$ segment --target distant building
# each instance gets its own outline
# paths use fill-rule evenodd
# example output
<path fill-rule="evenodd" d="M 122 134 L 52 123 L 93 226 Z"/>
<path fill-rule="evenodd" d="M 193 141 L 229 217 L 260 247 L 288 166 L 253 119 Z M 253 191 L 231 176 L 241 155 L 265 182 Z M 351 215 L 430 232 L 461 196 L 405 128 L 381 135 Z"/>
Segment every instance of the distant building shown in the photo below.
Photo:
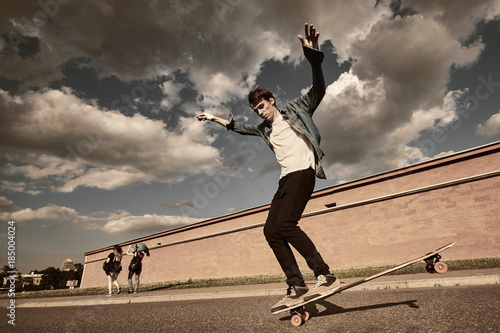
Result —
<path fill-rule="evenodd" d="M 36 286 L 40 285 L 40 282 L 42 278 L 42 274 L 36 274 L 33 272 L 29 273 L 31 274 L 21 274 L 19 277 L 19 274 L 15 275 L 15 279 L 17 283 L 21 278 L 23 282 L 23 288 L 25 285 L 29 285 L 31 284 Z M 3 278 L 3 286 L 7 286 L 11 282 L 7 279 L 11 276 L 7 276 Z"/>
<path fill-rule="evenodd" d="M 75 271 L 77 270 L 75 265 L 73 261 L 69 258 L 64 261 L 63 262 L 61 268 L 60 266 L 60 271 L 71 271 L 71 270 Z"/>

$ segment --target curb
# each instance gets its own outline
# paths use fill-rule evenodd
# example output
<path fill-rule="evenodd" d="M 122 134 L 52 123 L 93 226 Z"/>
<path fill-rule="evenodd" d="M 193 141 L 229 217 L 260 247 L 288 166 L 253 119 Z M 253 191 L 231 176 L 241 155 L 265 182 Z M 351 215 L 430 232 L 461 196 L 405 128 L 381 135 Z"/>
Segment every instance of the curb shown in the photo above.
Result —
<path fill-rule="evenodd" d="M 47 307 L 84 306 L 118 304 L 127 304 L 151 302 L 185 301 L 192 300 L 222 299 L 229 298 L 272 296 L 283 296 L 283 288 L 278 289 L 268 289 L 245 291 L 230 291 L 216 292 L 163 295 L 143 296 L 133 296 L 113 298 L 107 298 L 77 299 L 76 298 L 53 301 L 34 301 L 18 304 L 17 307 L 22 308 Z M 342 292 L 398 289 L 413 289 L 422 288 L 445 287 L 485 285 L 500 284 L 500 275 L 486 275 L 484 276 L 456 277 L 414 280 L 379 282 L 368 282 L 355 287 Z"/>

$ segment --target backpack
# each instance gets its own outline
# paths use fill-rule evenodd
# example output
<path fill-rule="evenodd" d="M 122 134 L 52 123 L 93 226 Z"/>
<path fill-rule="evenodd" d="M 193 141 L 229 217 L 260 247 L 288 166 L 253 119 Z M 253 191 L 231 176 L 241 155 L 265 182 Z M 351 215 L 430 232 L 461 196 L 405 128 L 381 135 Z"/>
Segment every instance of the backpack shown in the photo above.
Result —
<path fill-rule="evenodd" d="M 149 257 L 150 255 L 148 247 L 143 243 L 138 243 L 140 244 L 135 244 L 131 247 L 134 249 L 134 252 L 138 252 L 142 251 Z"/>

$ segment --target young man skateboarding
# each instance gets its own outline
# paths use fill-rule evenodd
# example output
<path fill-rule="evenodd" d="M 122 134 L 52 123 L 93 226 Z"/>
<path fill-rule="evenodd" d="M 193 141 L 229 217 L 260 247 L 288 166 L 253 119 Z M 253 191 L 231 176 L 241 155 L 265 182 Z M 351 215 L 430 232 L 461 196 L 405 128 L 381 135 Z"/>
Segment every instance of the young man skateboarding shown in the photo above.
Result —
<path fill-rule="evenodd" d="M 270 310 L 275 311 L 302 300 L 338 287 L 340 283 L 336 277 L 332 274 L 311 240 L 299 227 L 298 223 L 315 187 L 315 177 L 326 178 L 321 162 L 323 153 L 319 146 L 320 134 L 312 119 L 313 114 L 325 94 L 325 84 L 321 66 L 324 55 L 319 49 L 319 34 L 313 25 L 305 24 L 305 37 L 298 36 L 302 44 L 304 55 L 312 66 L 313 85 L 306 94 L 287 103 L 282 110 L 277 107 L 273 94 L 266 89 L 258 88 L 250 92 L 248 99 L 250 106 L 264 121 L 259 125 L 250 125 L 234 121 L 231 113 L 229 120 L 204 113 L 197 116 L 200 121 L 210 120 L 240 134 L 260 136 L 273 151 L 281 167 L 281 173 L 278 189 L 272 200 L 271 205 L 264 228 L 264 234 L 279 263 L 287 278 L 288 287 L 286 296 Z M 309 267 L 315 274 L 317 282 L 313 290 L 309 290 L 305 283 L 290 246 L 291 244 L 305 259 Z"/>

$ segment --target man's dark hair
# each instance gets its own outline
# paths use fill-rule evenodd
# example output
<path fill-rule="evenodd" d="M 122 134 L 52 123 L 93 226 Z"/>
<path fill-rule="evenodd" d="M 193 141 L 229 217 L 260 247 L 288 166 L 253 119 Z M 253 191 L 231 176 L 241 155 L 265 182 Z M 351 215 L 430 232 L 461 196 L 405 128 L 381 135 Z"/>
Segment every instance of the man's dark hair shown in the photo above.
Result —
<path fill-rule="evenodd" d="M 268 90 L 263 88 L 258 87 L 250 92 L 248 98 L 249 103 L 251 106 L 260 103 L 262 99 L 269 101 L 271 97 L 272 98 L 275 99 L 274 95 Z"/>

